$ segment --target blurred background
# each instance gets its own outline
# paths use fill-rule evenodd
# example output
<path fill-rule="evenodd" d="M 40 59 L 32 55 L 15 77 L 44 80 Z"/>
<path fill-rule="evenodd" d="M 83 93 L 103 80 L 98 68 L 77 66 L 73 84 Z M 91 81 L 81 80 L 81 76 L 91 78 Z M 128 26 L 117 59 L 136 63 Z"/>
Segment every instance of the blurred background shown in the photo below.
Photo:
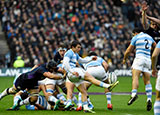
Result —
<path fill-rule="evenodd" d="M 141 9 L 140 4 L 143 0 L 1 0 L 0 3 L 0 68 L 12 68 L 15 60 L 21 58 L 24 62 L 24 67 L 31 67 L 35 64 L 41 64 L 53 58 L 56 53 L 59 46 L 63 44 L 68 48 L 71 41 L 76 40 L 80 41 L 82 45 L 82 49 L 79 54 L 83 57 L 87 56 L 89 51 L 94 51 L 100 56 L 104 58 L 108 63 L 110 67 L 110 70 L 119 69 L 126 69 L 130 68 L 132 62 L 134 57 L 134 53 L 131 53 L 129 60 L 126 65 L 121 64 L 124 52 L 128 46 L 132 37 L 132 30 L 136 27 L 142 27 L 141 20 Z M 149 7 L 148 15 L 156 17 L 160 19 L 160 0 L 148 0 Z"/>

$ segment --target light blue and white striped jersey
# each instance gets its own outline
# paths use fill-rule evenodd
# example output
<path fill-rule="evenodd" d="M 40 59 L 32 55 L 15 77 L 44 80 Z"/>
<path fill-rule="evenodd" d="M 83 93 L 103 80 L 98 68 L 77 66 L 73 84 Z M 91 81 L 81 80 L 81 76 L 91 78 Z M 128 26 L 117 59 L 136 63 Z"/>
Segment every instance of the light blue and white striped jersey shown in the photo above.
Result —
<path fill-rule="evenodd" d="M 85 64 L 83 64 L 84 68 L 87 69 L 87 67 L 96 66 L 101 66 L 104 60 L 104 59 L 98 56 L 97 55 L 97 60 L 93 60 Z M 90 58 L 90 60 L 91 60 L 93 56 L 89 56 L 85 58 Z"/>
<path fill-rule="evenodd" d="M 76 63 L 78 60 L 80 56 L 76 53 L 74 53 L 71 49 L 69 50 L 65 53 L 64 58 L 67 57 L 70 59 L 69 63 L 71 68 L 72 68 L 76 67 Z"/>
<path fill-rule="evenodd" d="M 151 57 L 151 48 L 153 43 L 155 42 L 152 37 L 145 33 L 142 32 L 133 37 L 131 41 L 131 45 L 135 46 L 136 50 L 136 57 L 145 57 L 150 59 Z"/>
<path fill-rule="evenodd" d="M 35 103 L 41 105 L 43 107 L 44 107 L 45 110 L 50 110 L 51 108 L 51 106 L 48 102 L 44 96 L 40 95 L 39 94 L 37 102 Z M 27 105 L 26 104 L 26 109 L 29 110 L 35 110 L 35 106 L 33 105 L 29 105 L 31 104 Z"/>
<path fill-rule="evenodd" d="M 156 46 L 156 48 L 160 48 L 160 41 L 159 41 Z"/>

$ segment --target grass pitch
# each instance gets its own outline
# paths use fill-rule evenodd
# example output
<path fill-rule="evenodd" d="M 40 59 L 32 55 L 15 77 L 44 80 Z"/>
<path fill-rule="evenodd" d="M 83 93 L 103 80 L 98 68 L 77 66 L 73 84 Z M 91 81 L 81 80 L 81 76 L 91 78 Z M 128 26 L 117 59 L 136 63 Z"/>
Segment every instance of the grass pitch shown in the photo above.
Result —
<path fill-rule="evenodd" d="M 146 108 L 146 95 L 138 95 L 139 97 L 132 105 L 128 106 L 127 103 L 130 97 L 130 95 L 124 94 L 122 95 L 112 95 L 112 98 L 113 110 L 111 111 L 107 109 L 107 103 L 105 95 L 90 95 L 91 102 L 93 103 L 95 109 L 94 109 L 97 115 L 140 115 L 153 115 L 153 107 L 151 111 L 147 111 Z M 84 114 L 83 111 L 50 111 L 44 110 L 32 111 L 26 110 L 24 106 L 23 105 L 19 111 L 6 111 L 6 109 L 13 105 L 13 95 L 12 97 L 11 95 L 4 98 L 0 101 L 0 115 L 54 115 L 79 115 Z M 126 92 L 130 92 L 131 90 L 131 86 L 132 78 L 130 77 L 118 77 L 118 79 L 120 82 L 118 86 L 113 90 L 113 93 L 117 92 L 121 93 Z M 1 77 L 0 80 L 0 92 L 2 92 L 5 88 L 13 86 L 12 85 L 14 77 Z M 138 92 L 142 92 L 143 94 L 145 91 L 145 87 L 142 78 L 140 78 L 139 83 L 139 87 Z M 89 92 L 104 92 L 104 89 L 102 88 L 97 87 L 93 85 L 93 86 L 90 87 Z M 151 82 L 153 90 L 154 93 L 155 91 L 155 82 L 156 78 L 151 78 Z M 152 97 L 153 105 L 155 100 L 155 95 L 153 95 Z M 84 113 L 87 114 L 92 114 L 90 113 Z M 77 90 L 74 91 L 77 92 Z"/>

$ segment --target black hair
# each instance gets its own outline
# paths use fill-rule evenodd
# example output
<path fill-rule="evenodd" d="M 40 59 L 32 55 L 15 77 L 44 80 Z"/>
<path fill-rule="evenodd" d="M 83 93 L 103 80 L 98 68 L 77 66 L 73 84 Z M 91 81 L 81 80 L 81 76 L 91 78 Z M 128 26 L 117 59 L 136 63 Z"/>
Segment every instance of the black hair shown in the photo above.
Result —
<path fill-rule="evenodd" d="M 71 48 L 73 47 L 77 47 L 75 46 L 79 45 L 81 46 L 81 43 L 78 41 L 73 41 L 71 44 Z"/>
<path fill-rule="evenodd" d="M 49 70 L 57 67 L 57 61 L 56 63 L 53 59 L 51 60 L 46 64 L 46 68 Z"/>
<path fill-rule="evenodd" d="M 145 31 L 141 28 L 137 28 L 137 27 L 133 29 L 132 33 L 138 33 L 143 32 Z"/>
<path fill-rule="evenodd" d="M 66 48 L 65 44 L 61 44 L 60 43 L 59 48 L 61 47 L 62 48 Z"/>
<path fill-rule="evenodd" d="M 88 56 L 96 56 L 98 55 L 94 52 L 93 51 L 89 52 Z"/>

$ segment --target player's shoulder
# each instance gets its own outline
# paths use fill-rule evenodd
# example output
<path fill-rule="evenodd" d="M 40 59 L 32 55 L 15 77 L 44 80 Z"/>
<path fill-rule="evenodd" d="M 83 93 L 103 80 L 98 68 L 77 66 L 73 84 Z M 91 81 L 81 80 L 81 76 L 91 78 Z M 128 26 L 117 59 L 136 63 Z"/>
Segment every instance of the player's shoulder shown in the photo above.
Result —
<path fill-rule="evenodd" d="M 74 52 L 70 49 L 64 54 L 73 54 Z"/>

